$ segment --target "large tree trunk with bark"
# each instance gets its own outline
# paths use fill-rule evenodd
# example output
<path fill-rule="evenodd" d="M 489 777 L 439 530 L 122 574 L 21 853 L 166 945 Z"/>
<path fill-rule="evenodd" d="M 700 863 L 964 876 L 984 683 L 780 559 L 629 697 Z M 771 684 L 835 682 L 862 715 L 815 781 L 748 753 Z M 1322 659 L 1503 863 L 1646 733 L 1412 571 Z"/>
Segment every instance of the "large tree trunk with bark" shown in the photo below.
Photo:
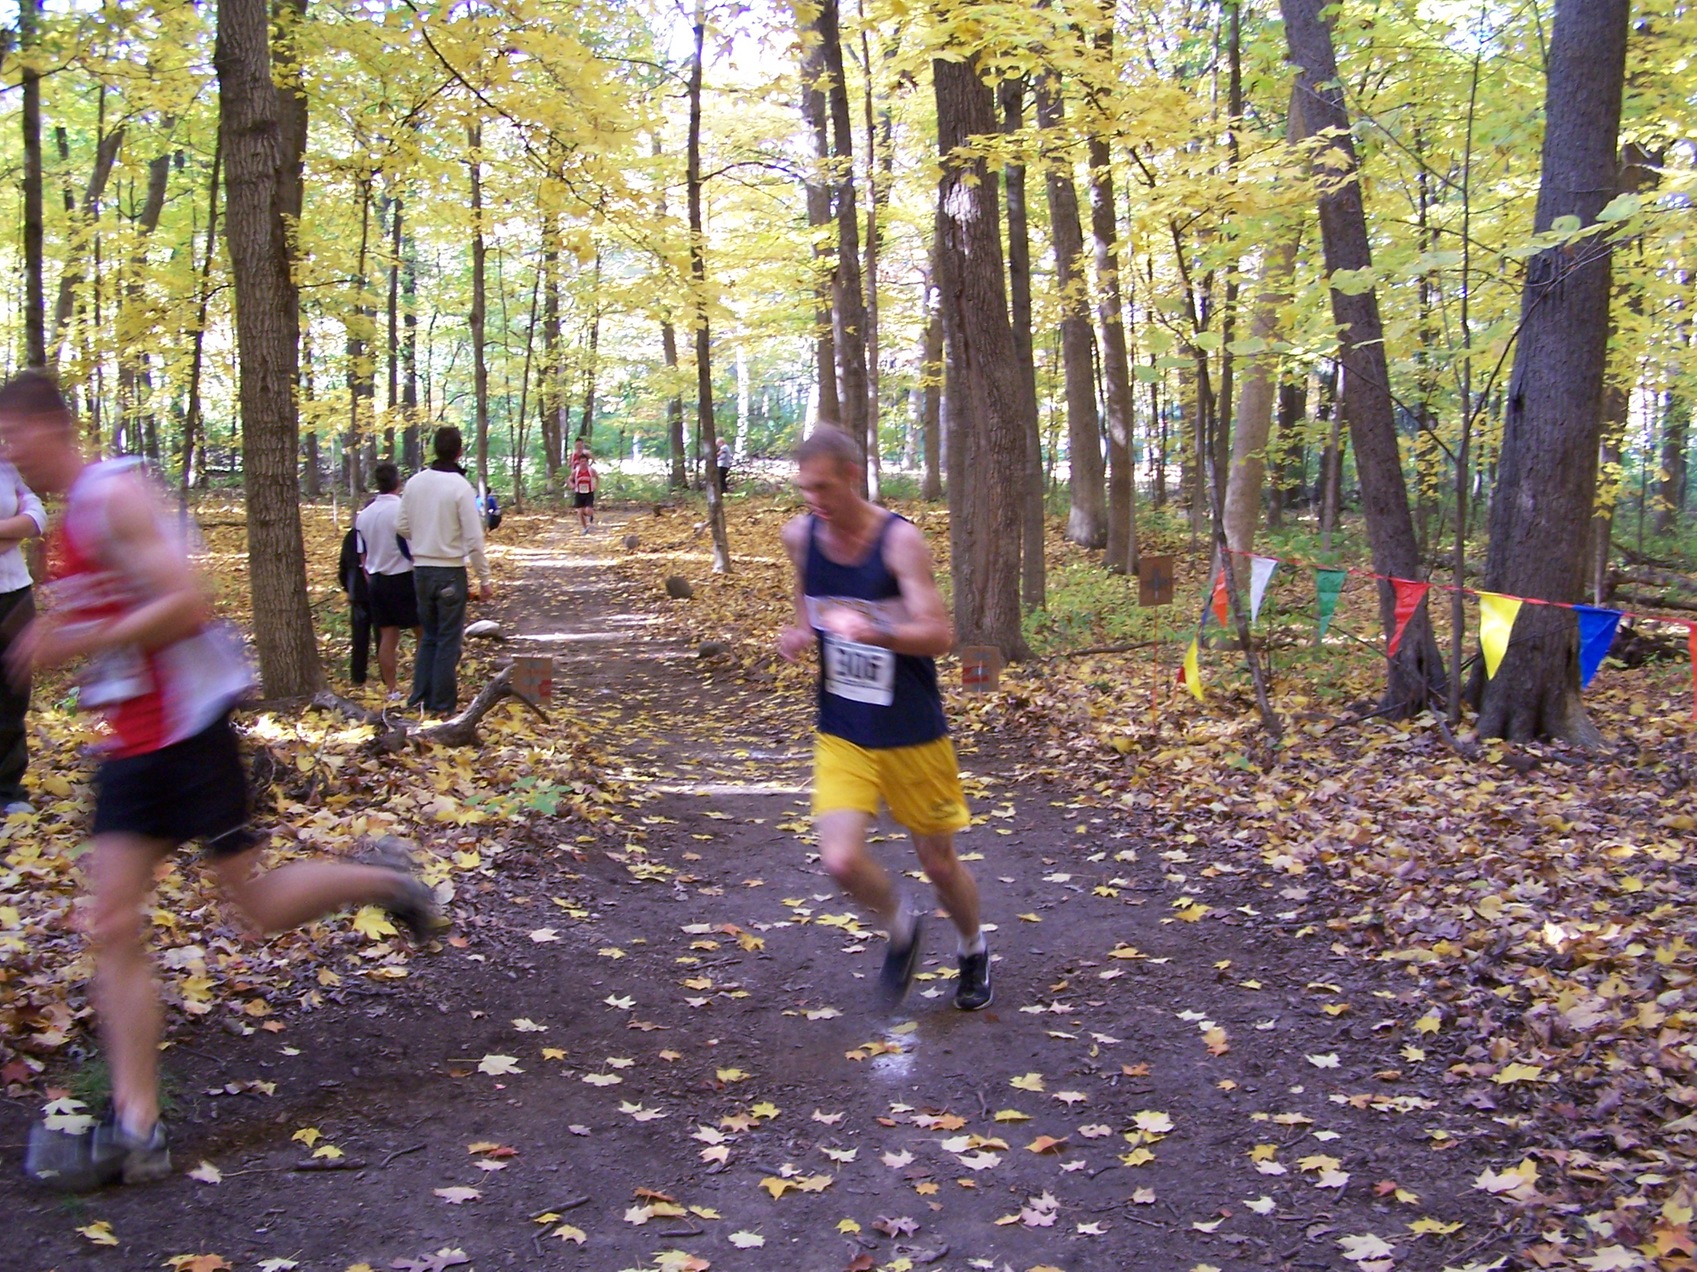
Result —
<path fill-rule="evenodd" d="M 974 61 L 936 59 L 933 71 L 942 170 L 937 218 L 937 268 L 945 342 L 954 612 L 957 637 L 962 644 L 996 645 L 1011 660 L 1028 654 L 1021 628 L 1019 563 L 1024 484 L 1009 479 L 1027 461 L 1021 384 L 1007 312 L 996 178 L 982 156 L 957 153 L 980 137 L 998 132 L 992 91 Z"/>
<path fill-rule="evenodd" d="M 292 696 L 314 692 L 324 681 L 309 609 L 301 525 L 297 454 L 298 293 L 291 273 L 290 218 L 299 216 L 306 123 L 305 104 L 296 74 L 288 74 L 281 89 L 274 81 L 270 41 L 271 20 L 265 0 L 219 0 L 215 59 L 219 83 L 220 134 L 227 182 L 226 234 L 234 281 L 251 598 L 261 675 L 268 696 Z M 289 5 L 282 13 L 280 65 L 295 67 L 291 33 L 305 6 Z"/>
<path fill-rule="evenodd" d="M 1491 507 L 1486 586 L 1491 591 L 1562 602 L 1582 600 L 1586 559 L 1586 537 L 1575 530 L 1589 524 L 1593 509 L 1607 347 L 1612 245 L 1598 233 L 1540 254 L 1529 262 L 1523 293 L 1521 327 L 1508 392 L 1496 488 Z M 1563 216 L 1591 226 L 1617 189 L 1616 150 L 1624 81 L 1629 15 L 1628 0 L 1557 0 L 1552 34 L 1546 96 L 1546 125 L 1535 227 L 1541 233 Z M 1520 609 L 1504 660 L 1480 693 L 1479 734 L 1513 740 L 1552 737 L 1588 746 L 1602 741 L 1580 702 L 1577 627 L 1569 610 L 1528 604 Z"/>
<path fill-rule="evenodd" d="M 698 432 L 703 457 L 712 457 L 718 450 L 711 369 L 711 346 L 704 250 L 701 159 L 702 89 L 706 17 L 705 0 L 696 0 L 693 24 L 693 54 L 688 83 L 689 110 L 686 173 L 690 243 L 691 288 L 693 293 L 697 386 Z M 715 573 L 730 572 L 731 560 L 719 482 L 710 479 L 705 483 L 713 550 L 712 568 Z"/>
<path fill-rule="evenodd" d="M 1046 585 L 1043 539 L 1043 483 L 1033 343 L 1030 245 L 1026 206 L 1025 164 L 1011 161 L 1004 168 L 1007 197 L 1007 240 L 1012 332 L 1022 387 L 1022 405 L 1027 445 L 1023 479 L 1025 487 L 1021 558 L 1022 601 L 1026 610 L 1036 610 L 1044 605 Z M 1024 80 L 1007 78 L 999 88 L 1005 133 L 1016 134 L 1023 125 Z"/>
<path fill-rule="evenodd" d="M 1331 292 L 1332 315 L 1341 333 L 1340 359 L 1345 369 L 1342 407 L 1354 449 L 1374 570 L 1380 575 L 1413 579 L 1421 577 L 1421 564 L 1400 456 L 1380 317 L 1375 291 L 1353 294 L 1334 288 Z M 1319 213 L 1327 273 L 1370 268 L 1371 258 L 1355 153 L 1338 78 L 1330 27 L 1321 17 L 1326 0 L 1280 0 L 1291 59 L 1298 69 L 1299 116 L 1306 137 L 1330 131 L 1333 156 L 1341 155 L 1343 168 L 1323 171 Z M 1408 624 L 1397 655 L 1388 660 L 1386 714 L 1408 717 L 1422 712 L 1444 675 L 1424 601 Z M 1379 584 L 1381 624 L 1388 636 L 1395 626 L 1395 599 L 1389 583 Z"/>
<path fill-rule="evenodd" d="M 1045 176 L 1061 312 L 1060 329 L 1068 436 L 1070 506 L 1065 535 L 1070 541 L 1092 549 L 1106 546 L 1108 534 L 1104 486 L 1105 474 L 1094 382 L 1093 344 L 1087 290 L 1083 277 L 1083 235 L 1072 161 L 1063 144 L 1059 147 L 1045 146 Z M 1050 72 L 1037 83 L 1037 118 L 1046 138 L 1058 135 L 1064 121 L 1064 107 L 1055 76 Z"/>

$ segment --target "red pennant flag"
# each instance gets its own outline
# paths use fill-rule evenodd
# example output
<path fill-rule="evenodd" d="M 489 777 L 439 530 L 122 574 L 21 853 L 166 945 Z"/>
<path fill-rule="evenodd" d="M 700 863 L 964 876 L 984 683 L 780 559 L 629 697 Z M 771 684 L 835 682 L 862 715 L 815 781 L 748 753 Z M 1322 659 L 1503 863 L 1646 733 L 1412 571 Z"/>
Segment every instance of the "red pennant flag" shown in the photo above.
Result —
<path fill-rule="evenodd" d="M 1211 602 L 1213 614 L 1217 622 L 1222 629 L 1227 628 L 1228 616 L 1228 594 L 1224 572 L 1222 568 L 1216 575 Z"/>
<path fill-rule="evenodd" d="M 1429 583 L 1398 578 L 1391 578 L 1395 596 L 1394 627 L 1388 646 L 1388 656 L 1395 657 L 1407 625 L 1421 604 L 1430 587 Z"/>
<path fill-rule="evenodd" d="M 1697 720 L 1697 622 L 1691 622 L 1687 624 L 1688 630 L 1688 645 L 1692 662 L 1693 684 L 1693 718 Z"/>

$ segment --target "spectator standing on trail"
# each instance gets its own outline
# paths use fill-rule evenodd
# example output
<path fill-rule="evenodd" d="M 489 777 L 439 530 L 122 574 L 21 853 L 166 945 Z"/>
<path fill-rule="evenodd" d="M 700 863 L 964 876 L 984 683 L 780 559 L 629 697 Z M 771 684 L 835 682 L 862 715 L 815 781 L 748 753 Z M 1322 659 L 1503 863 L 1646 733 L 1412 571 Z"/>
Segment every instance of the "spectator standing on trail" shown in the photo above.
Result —
<path fill-rule="evenodd" d="M 479 598 L 487 603 L 494 594 L 484 550 L 484 531 L 476 493 L 457 465 L 464 444 L 459 429 L 444 425 L 433 434 L 433 463 L 406 483 L 395 528 L 410 544 L 420 629 L 413 687 L 406 704 L 440 715 L 452 714 L 457 702 L 456 670 L 460 656 L 469 590 L 467 560 L 479 579 Z"/>
<path fill-rule="evenodd" d="M 860 454 L 852 439 L 838 428 L 823 425 L 797 449 L 798 485 L 809 511 L 786 525 L 782 538 L 795 569 L 793 622 L 779 633 L 778 652 L 792 662 L 816 646 L 821 660 L 814 756 L 812 811 L 823 863 L 838 884 L 882 922 L 890 934 L 879 985 L 892 1008 L 906 996 L 921 955 L 922 917 L 867 851 L 867 833 L 882 800 L 911 835 L 919 861 L 959 934 L 959 972 L 954 1005 L 963 1010 L 979 1010 L 992 1002 L 990 956 L 980 927 L 977 885 L 955 854 L 952 836 L 970 822 L 943 711 L 933 658 L 951 648 L 954 634 L 938 593 L 928 545 L 912 523 L 867 501 L 858 491 Z"/>
<path fill-rule="evenodd" d="M 368 584 L 370 624 L 378 630 L 377 658 L 379 671 L 390 702 L 401 698 L 397 685 L 398 647 L 402 628 L 412 631 L 416 643 L 421 631 L 409 545 L 396 530 L 401 505 L 399 471 L 394 462 L 384 461 L 375 466 L 373 476 L 378 493 L 355 520 L 359 540 L 360 562 Z"/>
<path fill-rule="evenodd" d="M 100 1121 L 78 1130 L 45 1122 L 32 1130 L 26 1172 L 42 1183 L 74 1190 L 159 1179 L 171 1171 L 167 1132 L 159 1117 L 157 1065 L 163 1014 L 144 944 L 144 908 L 162 859 L 188 839 L 203 839 L 221 889 L 257 933 L 283 930 L 349 905 L 381 904 L 421 939 L 442 921 L 433 896 L 399 851 L 381 866 L 312 858 L 258 873 L 258 838 L 248 825 L 247 780 L 229 713 L 250 682 L 238 643 L 214 625 L 207 596 L 165 507 L 132 460 L 88 461 L 79 450 L 75 420 L 51 375 L 30 370 L 0 387 L 0 444 L 33 488 L 64 496 L 64 512 L 51 537 L 49 609 L 14 638 L 5 667 L 14 684 L 41 670 L 81 661 L 79 706 L 103 712 L 110 737 L 94 780 L 93 847 L 82 866 L 93 893 L 85 924 L 96 957 L 93 988 L 113 1105 Z"/>
<path fill-rule="evenodd" d="M 728 492 L 728 486 L 733 463 L 732 452 L 728 441 L 721 439 L 718 445 L 716 461 L 719 487 L 719 493 L 722 495 Z"/>
<path fill-rule="evenodd" d="M 17 636 L 35 617 L 31 574 L 20 546 L 24 541 L 44 533 L 48 521 L 40 500 L 11 465 L 0 461 L 0 658 L 4 657 Z M 20 685 L 0 680 L 0 810 L 7 814 L 31 811 L 23 781 L 28 761 L 26 718 L 30 702 L 30 683 L 27 674 Z"/>
<path fill-rule="evenodd" d="M 586 439 L 580 436 L 576 442 L 570 462 L 569 481 L 573 495 L 573 501 L 579 517 L 581 532 L 587 535 L 590 527 L 595 521 L 594 507 L 598 478 L 594 470 Z"/>

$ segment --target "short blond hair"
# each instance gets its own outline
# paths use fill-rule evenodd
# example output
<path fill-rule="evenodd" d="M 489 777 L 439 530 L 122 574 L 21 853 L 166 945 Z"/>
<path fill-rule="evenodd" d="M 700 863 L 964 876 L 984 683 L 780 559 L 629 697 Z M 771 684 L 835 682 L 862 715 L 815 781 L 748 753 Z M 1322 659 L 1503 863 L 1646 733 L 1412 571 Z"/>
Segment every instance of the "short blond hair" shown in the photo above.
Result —
<path fill-rule="evenodd" d="M 807 438 L 801 442 L 795 453 L 796 463 L 800 465 L 822 459 L 830 459 L 842 467 L 858 468 L 862 461 L 862 454 L 854 438 L 834 423 L 821 422 Z"/>

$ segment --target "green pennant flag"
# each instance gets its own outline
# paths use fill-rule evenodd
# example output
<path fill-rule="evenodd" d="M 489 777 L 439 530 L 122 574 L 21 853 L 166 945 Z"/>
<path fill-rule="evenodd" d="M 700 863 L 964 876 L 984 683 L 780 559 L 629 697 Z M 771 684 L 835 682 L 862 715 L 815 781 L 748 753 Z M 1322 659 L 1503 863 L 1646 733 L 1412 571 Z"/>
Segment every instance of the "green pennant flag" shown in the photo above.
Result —
<path fill-rule="evenodd" d="M 1339 596 L 1347 576 L 1347 570 L 1316 569 L 1316 580 L 1318 611 L 1318 636 L 1323 639 L 1335 612 Z"/>

